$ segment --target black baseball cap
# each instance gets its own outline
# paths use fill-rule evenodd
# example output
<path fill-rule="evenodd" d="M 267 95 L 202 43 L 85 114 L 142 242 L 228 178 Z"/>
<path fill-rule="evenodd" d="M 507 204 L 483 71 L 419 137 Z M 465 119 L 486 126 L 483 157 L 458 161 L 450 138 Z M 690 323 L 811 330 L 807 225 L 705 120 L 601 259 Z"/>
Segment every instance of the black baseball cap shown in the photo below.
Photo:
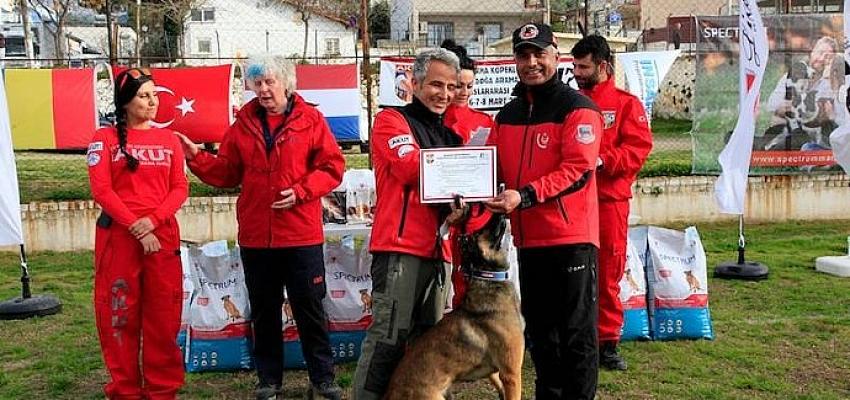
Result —
<path fill-rule="evenodd" d="M 516 50 L 520 47 L 526 45 L 532 45 L 539 48 L 544 49 L 551 45 L 557 48 L 557 41 L 553 34 L 551 27 L 549 25 L 537 23 L 528 23 L 515 30 L 513 33 L 512 38 L 513 49 Z"/>

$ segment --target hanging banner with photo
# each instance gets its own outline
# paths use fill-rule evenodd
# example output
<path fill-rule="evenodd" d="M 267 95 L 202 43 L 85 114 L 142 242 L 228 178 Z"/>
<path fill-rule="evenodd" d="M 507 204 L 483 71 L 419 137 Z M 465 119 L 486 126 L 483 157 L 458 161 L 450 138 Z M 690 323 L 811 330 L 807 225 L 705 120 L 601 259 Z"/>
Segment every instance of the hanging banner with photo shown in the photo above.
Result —
<path fill-rule="evenodd" d="M 811 14 L 807 15 L 772 15 L 763 17 L 768 38 L 769 54 L 759 94 L 760 100 L 757 112 L 750 114 L 756 122 L 750 159 L 749 175 L 793 174 L 837 169 L 828 136 L 847 119 L 847 112 L 837 112 L 845 107 L 843 41 L 843 17 L 835 14 Z M 696 75 L 693 106 L 694 111 L 693 172 L 698 173 L 720 173 L 718 156 L 729 141 L 739 116 L 739 37 L 738 16 L 697 16 Z"/>
<path fill-rule="evenodd" d="M 618 65 L 623 69 L 629 92 L 638 97 L 644 106 L 646 113 L 647 120 L 651 121 L 653 103 L 659 92 L 661 83 L 680 54 L 679 50 L 673 51 L 640 52 L 618 53 L 616 55 Z"/>
<path fill-rule="evenodd" d="M 515 62 L 512 58 L 508 59 L 478 61 L 476 65 L 475 85 L 468 105 L 479 110 L 496 112 L 512 98 L 511 93 L 518 80 Z M 412 101 L 412 83 L 414 58 L 382 58 L 381 62 L 379 82 L 379 103 L 380 107 L 391 106 L 402 106 Z M 558 74 L 563 81 L 577 88 L 573 75 L 573 59 L 569 57 L 561 57 L 558 68 Z"/>

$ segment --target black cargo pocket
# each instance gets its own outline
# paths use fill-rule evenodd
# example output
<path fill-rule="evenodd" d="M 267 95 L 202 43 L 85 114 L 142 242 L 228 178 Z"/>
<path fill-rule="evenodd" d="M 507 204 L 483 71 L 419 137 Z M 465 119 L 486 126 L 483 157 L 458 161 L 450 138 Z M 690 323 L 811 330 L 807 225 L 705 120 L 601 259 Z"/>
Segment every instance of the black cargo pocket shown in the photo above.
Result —
<path fill-rule="evenodd" d="M 372 281 L 372 293 L 386 293 L 387 282 L 390 256 L 387 254 L 373 254 L 373 258 L 371 267 Z"/>

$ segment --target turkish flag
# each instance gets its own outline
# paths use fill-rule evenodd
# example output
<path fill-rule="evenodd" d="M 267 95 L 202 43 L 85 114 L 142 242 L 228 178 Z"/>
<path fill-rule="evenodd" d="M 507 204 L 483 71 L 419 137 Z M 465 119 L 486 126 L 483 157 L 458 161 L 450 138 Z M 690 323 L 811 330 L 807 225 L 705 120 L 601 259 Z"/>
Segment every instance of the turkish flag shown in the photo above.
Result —
<path fill-rule="evenodd" d="M 230 87 L 232 79 L 232 65 L 219 65 L 221 66 L 174 68 L 152 68 L 151 73 L 157 88 L 159 103 L 157 115 L 154 121 L 154 126 L 173 130 L 185 134 L 196 143 L 221 142 L 225 131 L 233 123 L 233 114 L 231 102 Z M 114 69 L 116 74 L 127 68 Z"/>

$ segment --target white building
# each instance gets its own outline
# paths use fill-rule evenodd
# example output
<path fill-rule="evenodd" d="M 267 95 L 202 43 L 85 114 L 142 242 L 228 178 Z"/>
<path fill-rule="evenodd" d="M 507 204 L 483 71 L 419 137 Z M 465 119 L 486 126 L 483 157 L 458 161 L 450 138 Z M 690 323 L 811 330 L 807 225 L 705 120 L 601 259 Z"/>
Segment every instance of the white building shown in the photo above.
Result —
<path fill-rule="evenodd" d="M 216 64 L 220 58 L 244 57 L 260 53 L 269 53 L 278 55 L 300 57 L 305 54 L 305 26 L 301 12 L 287 0 L 206 0 L 201 7 L 192 11 L 185 24 L 185 53 L 188 64 Z M 307 21 L 306 58 L 312 62 L 332 57 L 337 62 L 354 62 L 357 30 L 348 26 L 348 22 L 332 17 L 310 13 Z"/>

